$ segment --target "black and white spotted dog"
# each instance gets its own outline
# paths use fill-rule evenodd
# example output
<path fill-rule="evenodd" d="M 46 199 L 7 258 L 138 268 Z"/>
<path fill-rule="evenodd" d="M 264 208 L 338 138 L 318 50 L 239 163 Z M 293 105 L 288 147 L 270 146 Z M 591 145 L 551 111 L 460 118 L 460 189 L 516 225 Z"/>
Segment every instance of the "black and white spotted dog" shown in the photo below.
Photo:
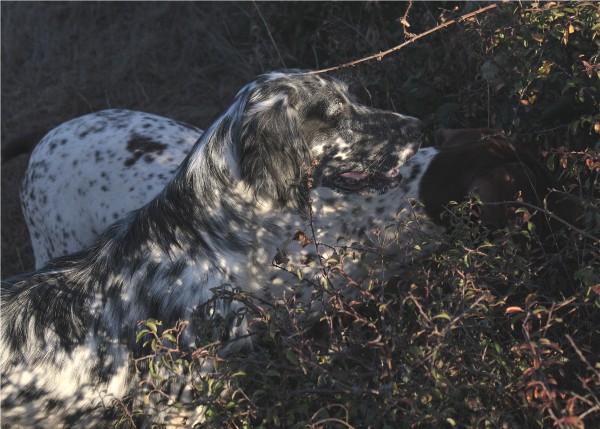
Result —
<path fill-rule="evenodd" d="M 139 210 L 131 212 L 107 229 L 88 249 L 50 261 L 41 270 L 4 281 L 2 292 L 1 360 L 2 379 L 2 424 L 30 427 L 107 427 L 114 423 L 114 403 L 131 397 L 133 409 L 152 415 L 151 422 L 169 423 L 161 401 L 154 396 L 144 403 L 131 359 L 146 352 L 135 342 L 136 322 L 153 317 L 171 326 L 179 319 L 193 322 L 186 332 L 196 332 L 193 321 L 203 319 L 206 304 L 220 290 L 241 289 L 267 300 L 294 293 L 306 301 L 311 299 L 310 287 L 285 283 L 272 261 L 306 256 L 322 243 L 337 244 L 341 236 L 355 242 L 373 228 L 380 228 L 385 237 L 387 220 L 396 214 L 401 200 L 392 201 L 386 196 L 404 186 L 402 194 L 416 191 L 401 178 L 421 175 L 420 167 L 432 153 L 426 152 L 416 156 L 422 159 L 407 170 L 406 165 L 419 147 L 423 125 L 414 118 L 369 108 L 356 103 L 342 83 L 326 77 L 297 72 L 265 74 L 241 90 L 229 109 L 201 136 L 164 190 Z M 210 315 L 236 311 L 236 305 L 218 300 Z M 248 333 L 246 321 L 229 329 L 231 338 Z M 182 408 L 184 424 L 191 425 L 194 411 Z M 299 243 L 299 231 L 310 231 L 313 239 Z M 61 128 L 49 142 L 61 145 Z M 191 347 L 195 342 L 191 333 L 183 341 Z M 182 391 L 173 390 L 174 400 L 181 400 Z M 325 258 L 331 247 L 320 246 Z M 359 270 L 360 261 L 346 271 Z"/>
<path fill-rule="evenodd" d="M 22 209 L 29 229 L 37 268 L 50 259 L 84 249 L 93 243 L 106 228 L 126 214 L 141 207 L 157 195 L 173 177 L 177 169 L 202 132 L 196 127 L 152 114 L 115 109 L 89 114 L 66 122 L 43 137 L 32 152 L 21 190 Z"/>
<path fill-rule="evenodd" d="M 145 205 L 168 184 L 195 141 L 201 136 L 202 131 L 196 127 L 152 114 L 123 110 L 106 110 L 77 118 L 59 126 L 43 138 L 32 153 L 21 192 L 22 206 L 29 229 L 38 268 L 51 259 L 81 250 L 92 244 L 109 225 L 126 214 Z M 419 200 L 432 222 L 441 223 L 439 216 L 444 206 L 451 201 L 459 201 L 476 192 L 483 202 L 511 201 L 522 191 L 527 201 L 538 203 L 548 190 L 549 184 L 538 164 L 524 154 L 518 155 L 514 146 L 502 135 L 488 129 L 459 129 L 437 131 L 438 148 L 422 148 L 402 169 L 402 186 L 387 193 L 383 200 L 362 208 L 354 207 L 349 220 L 359 211 L 369 219 L 389 220 L 381 217 L 385 204 L 400 208 L 407 199 Z M 489 225 L 500 228 L 514 221 L 514 206 L 489 205 L 481 208 L 481 220 Z M 567 218 L 575 218 L 578 211 L 571 204 L 559 214 Z M 404 213 L 410 217 L 411 209 Z"/>

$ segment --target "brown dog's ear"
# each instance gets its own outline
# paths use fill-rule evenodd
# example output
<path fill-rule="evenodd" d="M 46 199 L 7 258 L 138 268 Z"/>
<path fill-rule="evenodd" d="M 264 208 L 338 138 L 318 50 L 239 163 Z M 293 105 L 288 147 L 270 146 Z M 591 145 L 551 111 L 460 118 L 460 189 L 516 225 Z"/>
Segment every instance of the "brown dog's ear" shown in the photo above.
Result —
<path fill-rule="evenodd" d="M 498 131 L 485 128 L 463 129 L 448 129 L 442 128 L 435 132 L 436 147 L 444 147 L 459 146 L 485 140 L 485 137 L 496 134 L 502 134 Z"/>
<path fill-rule="evenodd" d="M 494 204 L 505 201 L 521 201 L 547 210 L 570 224 L 578 227 L 582 227 L 580 219 L 584 212 L 583 206 L 576 198 L 556 192 L 551 192 L 547 177 L 537 174 L 530 168 L 520 163 L 508 163 L 487 172 L 482 172 L 474 176 L 470 184 L 469 195 L 477 194 L 483 203 L 479 215 L 481 221 L 485 224 L 499 228 L 515 225 L 526 219 L 523 215 L 516 213 L 517 209 L 524 206 L 517 204 Z M 538 229 L 538 235 L 545 236 L 563 227 L 563 225 L 550 217 L 538 214 L 534 219 Z M 534 211 L 528 207 L 529 212 Z"/>
<path fill-rule="evenodd" d="M 539 205 L 538 197 L 543 199 L 543 195 L 537 195 L 537 180 L 535 174 L 527 167 L 519 163 L 508 163 L 489 171 L 481 171 L 472 178 L 469 189 L 469 195 L 478 195 L 483 205 L 480 209 L 479 216 L 482 223 L 499 228 L 519 223 L 522 218 L 517 212 L 519 204 L 496 204 L 511 201 L 526 201 L 532 204 Z"/>

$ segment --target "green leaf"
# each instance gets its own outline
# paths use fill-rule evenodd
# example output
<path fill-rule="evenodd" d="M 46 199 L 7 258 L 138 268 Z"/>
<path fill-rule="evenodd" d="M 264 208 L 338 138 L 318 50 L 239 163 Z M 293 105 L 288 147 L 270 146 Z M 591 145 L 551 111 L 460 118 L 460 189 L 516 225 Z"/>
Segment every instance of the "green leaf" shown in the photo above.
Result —
<path fill-rule="evenodd" d="M 286 357 L 290 363 L 295 364 L 293 365 L 298 365 L 299 361 L 299 359 L 296 353 L 291 349 L 287 349 L 285 353 Z"/>
<path fill-rule="evenodd" d="M 442 312 L 432 317 L 432 319 L 445 319 L 449 321 L 451 321 L 451 317 L 446 313 L 444 312 Z"/>
<path fill-rule="evenodd" d="M 277 371 L 273 369 L 270 369 L 266 371 L 265 375 L 269 377 L 281 377 L 281 374 Z"/>
<path fill-rule="evenodd" d="M 151 360 L 150 359 L 149 364 L 150 375 L 154 378 L 158 380 L 160 380 L 161 379 L 159 375 L 158 374 L 158 369 L 154 360 Z"/>
<path fill-rule="evenodd" d="M 163 334 L 162 338 L 173 342 L 176 343 L 177 341 L 176 337 L 172 334 L 168 333 L 164 333 L 166 334 Z"/>
<path fill-rule="evenodd" d="M 148 328 L 149 328 L 151 332 L 156 333 L 157 331 L 157 327 L 163 324 L 161 323 L 163 322 L 157 321 L 154 319 L 148 319 L 145 323 Z"/>
<path fill-rule="evenodd" d="M 145 334 L 149 333 L 151 332 L 147 329 L 145 329 L 141 331 L 136 335 L 136 342 L 140 340 Z"/>

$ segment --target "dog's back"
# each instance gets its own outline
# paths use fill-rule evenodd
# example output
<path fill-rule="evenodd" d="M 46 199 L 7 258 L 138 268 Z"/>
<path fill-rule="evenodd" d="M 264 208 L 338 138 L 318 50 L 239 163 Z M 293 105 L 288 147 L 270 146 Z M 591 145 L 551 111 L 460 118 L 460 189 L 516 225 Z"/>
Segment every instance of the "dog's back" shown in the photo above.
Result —
<path fill-rule="evenodd" d="M 164 188 L 202 132 L 199 128 L 166 118 L 142 112 L 112 109 L 85 115 L 62 124 L 44 136 L 32 153 L 22 186 L 21 197 L 23 212 L 30 232 L 37 268 L 50 259 L 80 250 L 88 246 L 112 223 L 127 213 L 140 207 L 149 201 Z"/>

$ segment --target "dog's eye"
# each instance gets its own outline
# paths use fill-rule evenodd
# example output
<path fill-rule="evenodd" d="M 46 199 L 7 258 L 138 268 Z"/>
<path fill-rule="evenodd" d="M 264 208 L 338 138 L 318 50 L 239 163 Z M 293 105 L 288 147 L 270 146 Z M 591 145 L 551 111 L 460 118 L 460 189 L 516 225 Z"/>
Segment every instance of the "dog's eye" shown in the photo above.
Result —
<path fill-rule="evenodd" d="M 344 114 L 346 110 L 346 106 L 343 102 L 339 101 L 332 103 L 327 110 L 327 116 L 331 118 L 335 118 L 339 117 Z"/>

